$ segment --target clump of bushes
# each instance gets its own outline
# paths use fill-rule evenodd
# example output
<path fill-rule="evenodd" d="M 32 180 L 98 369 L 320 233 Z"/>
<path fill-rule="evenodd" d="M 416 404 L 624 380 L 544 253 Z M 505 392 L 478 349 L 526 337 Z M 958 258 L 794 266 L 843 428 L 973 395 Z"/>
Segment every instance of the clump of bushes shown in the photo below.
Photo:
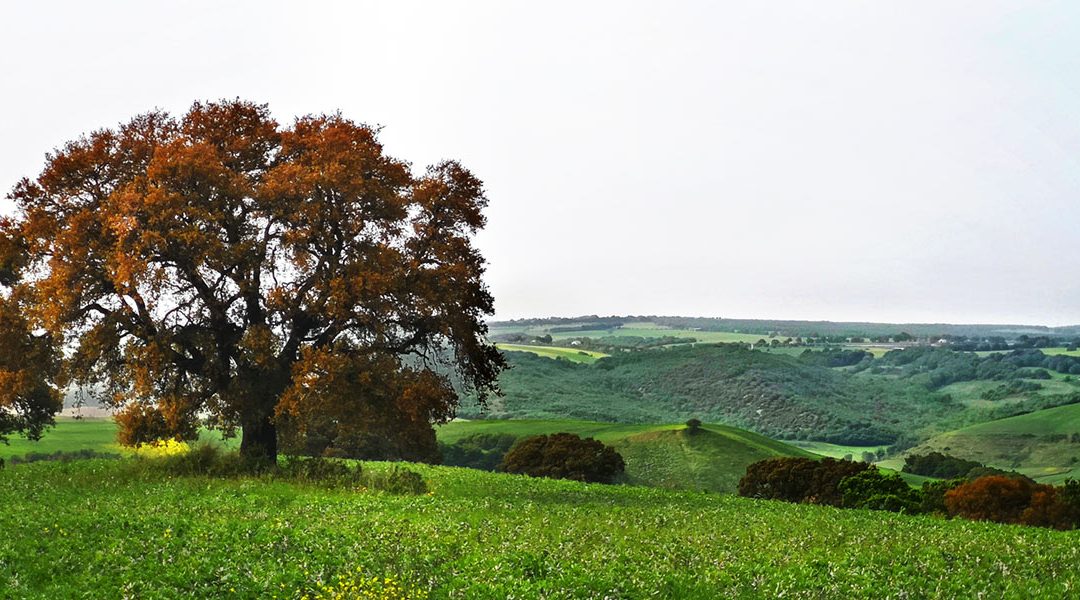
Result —
<path fill-rule="evenodd" d="M 922 499 L 918 490 L 911 488 L 897 473 L 885 474 L 878 469 L 870 468 L 841 480 L 838 486 L 844 507 L 910 513 L 920 512 Z"/>
<path fill-rule="evenodd" d="M 884 474 L 869 464 L 825 459 L 819 461 L 805 458 L 783 457 L 763 460 L 749 466 L 746 475 L 739 481 L 739 495 L 750 497 L 907 513 L 939 514 L 944 516 L 1052 528 L 1064 530 L 1080 527 L 1080 482 L 1070 479 L 1061 487 L 1039 484 L 1019 474 L 991 474 L 968 480 L 960 478 L 926 483 L 917 491 L 895 474 Z"/>
<path fill-rule="evenodd" d="M 1035 483 L 1028 479 L 995 475 L 990 475 L 961 485 L 946 493 L 944 502 L 950 516 L 957 516 L 969 519 L 1054 528 L 1063 530 L 1076 528 L 1080 521 L 1080 507 L 1074 490 L 1078 484 L 1073 480 L 1066 485 L 1074 489 L 1068 491 L 1049 485 Z"/>
<path fill-rule="evenodd" d="M 985 391 L 980 394 L 980 398 L 984 400 L 993 401 L 1001 400 L 1011 396 L 1040 390 L 1043 386 L 1037 382 L 1027 381 L 1020 379 L 1015 379 L 999 385 Z"/>
<path fill-rule="evenodd" d="M 767 499 L 776 499 L 791 502 L 840 506 L 844 504 L 843 493 L 838 489 L 841 481 L 874 467 L 866 463 L 831 459 L 816 460 L 798 457 L 778 457 L 759 461 L 748 466 L 746 473 L 738 485 L 738 493 L 742 496 Z"/>
<path fill-rule="evenodd" d="M 9 464 L 14 465 L 46 461 L 69 462 L 78 460 L 99 459 L 107 459 L 114 460 L 122 458 L 120 454 L 99 452 L 91 449 L 83 449 L 75 451 L 58 451 L 51 453 L 45 453 L 33 452 L 20 456 L 13 456 L 8 459 Z M 4 464 L 4 460 L 0 460 L 0 465 Z"/>
<path fill-rule="evenodd" d="M 556 433 L 549 435 L 537 435 L 524 438 L 516 443 L 505 456 L 499 470 L 509 473 L 524 474 L 536 477 L 543 477 L 601 483 L 613 483 L 625 470 L 625 462 L 621 455 L 612 448 L 592 438 L 585 438 L 569 433 Z"/>
<path fill-rule="evenodd" d="M 439 444 L 442 457 L 442 464 L 449 466 L 456 466 L 472 468 L 490 471 L 495 471 L 502 462 L 506 454 L 518 438 L 510 434 L 504 434 L 477 433 L 465 437 L 452 444 Z"/>
<path fill-rule="evenodd" d="M 944 454 L 940 452 L 930 452 L 924 455 L 913 454 L 905 458 L 905 464 L 901 471 L 913 474 L 944 479 L 960 478 L 969 480 L 988 475 L 1005 475 L 1016 476 L 1020 474 L 986 466 L 979 462 L 960 458 Z"/>
<path fill-rule="evenodd" d="M 952 478 L 965 477 L 972 469 L 983 466 L 981 463 L 944 454 L 940 452 L 931 452 L 924 455 L 913 454 L 906 457 L 902 472 L 937 478 Z"/>
<path fill-rule="evenodd" d="M 395 465 L 388 470 L 366 470 L 356 461 L 319 457 L 288 457 L 276 464 L 247 460 L 237 452 L 227 451 L 216 445 L 199 443 L 188 452 L 156 458 L 135 461 L 136 468 L 164 473 L 171 476 L 186 477 L 237 477 L 252 476 L 322 486 L 346 488 L 366 488 L 396 494 L 427 494 L 428 487 L 421 475 L 406 468 Z"/>

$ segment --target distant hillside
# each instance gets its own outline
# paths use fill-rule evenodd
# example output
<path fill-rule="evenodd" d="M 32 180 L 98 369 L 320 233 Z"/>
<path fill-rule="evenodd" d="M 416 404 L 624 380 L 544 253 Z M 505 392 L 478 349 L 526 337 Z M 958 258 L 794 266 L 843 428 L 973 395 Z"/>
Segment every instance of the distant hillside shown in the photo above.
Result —
<path fill-rule="evenodd" d="M 897 383 L 887 378 L 855 377 L 843 371 L 805 363 L 792 356 L 757 352 L 733 345 L 678 347 L 665 350 L 615 355 L 588 366 L 516 352 L 506 354 L 513 368 L 501 377 L 505 397 L 492 399 L 486 412 L 467 402 L 458 413 L 465 418 L 574 419 L 631 423 L 681 422 L 692 417 L 708 422 L 721 422 L 780 439 L 809 439 L 862 445 L 887 444 L 921 425 L 941 421 L 963 410 L 963 406 L 920 386 Z"/>
<path fill-rule="evenodd" d="M 1023 335 L 1080 336 L 1080 325 L 1053 327 L 1038 325 L 1008 324 L 888 323 L 718 318 L 645 315 L 631 316 L 606 316 L 588 315 L 577 317 L 558 317 L 523 319 L 491 322 L 492 328 L 505 329 L 529 328 L 549 330 L 555 333 L 579 330 L 594 330 L 609 329 L 627 324 L 644 323 L 675 329 L 694 329 L 706 331 L 738 332 L 761 335 L 775 332 L 784 336 L 885 336 L 907 333 L 918 337 L 944 335 L 975 337 L 1002 337 L 1011 339 Z"/>
<path fill-rule="evenodd" d="M 732 493 L 737 490 L 737 484 L 750 463 L 777 456 L 816 456 L 806 451 L 735 427 L 707 424 L 694 434 L 689 433 L 683 425 L 627 425 L 578 421 L 496 421 L 456 421 L 438 428 L 440 442 L 452 443 L 468 435 L 479 433 L 512 435 L 518 437 L 548 433 L 567 432 L 595 438 L 616 448 L 626 461 L 628 483 L 658 487 Z"/>
<path fill-rule="evenodd" d="M 1080 478 L 1080 403 L 1036 411 L 1031 413 L 978 424 L 937 435 L 909 452 L 916 453 L 938 451 L 1001 468 L 1016 469 L 1028 475 L 1049 481 L 1059 481 L 1067 477 Z"/>

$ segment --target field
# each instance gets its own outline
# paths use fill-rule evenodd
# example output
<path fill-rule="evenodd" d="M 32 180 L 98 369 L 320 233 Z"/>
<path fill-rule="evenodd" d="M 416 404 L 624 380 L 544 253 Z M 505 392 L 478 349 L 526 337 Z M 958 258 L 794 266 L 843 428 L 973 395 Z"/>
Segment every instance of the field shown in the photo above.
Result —
<path fill-rule="evenodd" d="M 911 452 L 941 451 L 1001 468 L 1016 469 L 1043 482 L 1059 482 L 1069 477 L 1080 478 L 1080 403 L 1037 411 L 1027 414 L 978 424 L 937 435 Z"/>
<path fill-rule="evenodd" d="M 116 441 L 117 424 L 110 418 L 87 418 L 83 419 L 57 418 L 55 427 L 47 430 L 40 441 L 32 441 L 18 435 L 9 435 L 8 444 L 0 444 L 0 459 L 35 453 L 51 454 L 58 451 L 69 452 L 84 450 L 91 450 L 102 453 L 130 455 L 132 451 L 119 445 Z M 200 434 L 200 441 L 222 444 L 232 447 L 238 447 L 238 439 L 223 441 L 219 432 L 204 429 Z"/>
<path fill-rule="evenodd" d="M 696 434 L 687 433 L 684 425 L 633 425 L 562 420 L 548 421 L 456 421 L 437 428 L 440 442 L 452 443 L 467 435 L 478 433 L 502 433 L 520 437 L 545 433 L 566 432 L 594 438 L 614 447 L 625 458 L 627 481 L 632 484 L 677 489 L 733 493 L 750 463 L 777 456 L 815 456 L 810 453 L 781 442 L 729 426 L 705 424 Z"/>
<path fill-rule="evenodd" d="M 725 495 L 541 480 L 461 469 L 414 466 L 428 479 L 431 495 L 401 496 L 252 479 L 167 478 L 132 461 L 90 461 L 69 464 L 41 463 L 0 470 L 0 584 L 9 598 L 107 597 L 156 598 L 201 597 L 296 598 L 341 578 L 379 578 L 364 585 L 380 594 L 392 587 L 414 587 L 434 598 L 919 598 L 924 597 L 1065 598 L 1080 590 L 1080 540 L 1076 533 L 752 500 Z M 378 470 L 386 465 L 366 463 L 364 468 Z M 411 596 L 386 592 L 385 599 Z"/>
<path fill-rule="evenodd" d="M 46 431 L 41 440 L 32 441 L 18 435 L 9 435 L 8 444 L 0 444 L 0 458 L 7 458 L 13 456 L 20 456 L 30 453 L 45 453 L 49 454 L 59 451 L 67 452 L 88 449 L 106 453 L 121 453 L 121 448 L 116 442 L 116 424 L 110 419 L 84 419 L 80 420 L 57 418 L 57 426 Z"/>
<path fill-rule="evenodd" d="M 564 359 L 581 363 L 590 364 L 601 358 L 609 355 L 600 352 L 581 350 L 573 348 L 500 343 L 496 345 L 500 350 L 512 352 L 528 352 L 543 357 Z"/>
<path fill-rule="evenodd" d="M 556 340 L 583 337 L 597 338 L 610 336 L 657 337 L 669 336 L 683 338 L 695 338 L 697 342 L 712 343 L 744 343 L 753 344 L 762 339 L 771 340 L 767 335 L 759 334 L 668 328 L 649 322 L 634 322 L 619 327 L 573 330 L 575 331 L 558 331 L 558 327 L 537 327 L 496 326 L 491 328 L 491 335 L 506 333 L 526 333 L 532 335 L 540 335 L 549 334 Z M 780 341 L 787 341 L 788 337 L 779 337 Z"/>

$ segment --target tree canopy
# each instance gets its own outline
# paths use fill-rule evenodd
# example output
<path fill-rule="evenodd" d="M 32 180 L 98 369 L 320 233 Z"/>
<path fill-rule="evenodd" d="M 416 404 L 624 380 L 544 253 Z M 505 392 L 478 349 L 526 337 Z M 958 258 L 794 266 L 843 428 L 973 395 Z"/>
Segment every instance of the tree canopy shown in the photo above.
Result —
<path fill-rule="evenodd" d="M 266 106 L 238 100 L 196 104 L 180 119 L 156 110 L 113 129 L 99 130 L 70 142 L 49 155 L 41 175 L 19 182 L 9 196 L 19 210 L 16 217 L 0 224 L 0 266 L 16 325 L 3 321 L 5 337 L 20 327 L 63 349 L 64 359 L 56 373 L 35 370 L 38 382 L 95 385 L 118 410 L 130 444 L 143 441 L 139 432 L 190 438 L 198 418 L 225 429 L 242 429 L 241 453 L 252 458 L 275 458 L 280 426 L 302 434 L 308 427 L 332 427 L 356 436 L 376 428 L 409 444 L 435 444 L 430 424 L 452 418 L 461 392 L 471 391 L 483 402 L 496 388 L 505 360 L 487 339 L 483 316 L 493 313 L 493 299 L 482 280 L 485 263 L 471 239 L 485 224 L 483 183 L 457 162 L 446 161 L 415 175 L 408 163 L 385 154 L 375 129 L 335 114 L 299 117 L 289 126 L 278 125 Z"/>

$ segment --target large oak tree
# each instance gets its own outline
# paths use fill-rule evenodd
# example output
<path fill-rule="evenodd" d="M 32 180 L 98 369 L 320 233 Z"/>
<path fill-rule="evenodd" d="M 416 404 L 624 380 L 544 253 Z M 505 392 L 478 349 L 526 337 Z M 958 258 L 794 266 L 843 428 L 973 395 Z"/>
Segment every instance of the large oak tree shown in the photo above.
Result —
<path fill-rule="evenodd" d="M 484 263 L 471 238 L 485 224 L 482 182 L 456 162 L 443 162 L 415 175 L 408 164 L 385 154 L 374 129 L 337 115 L 306 116 L 284 128 L 272 119 L 266 106 L 236 100 L 194 105 L 182 119 L 152 111 L 112 130 L 100 130 L 71 142 L 49 155 L 41 175 L 18 183 L 10 195 L 18 215 L 0 225 L 0 265 L 9 265 L 8 293 L 25 330 L 63 349 L 64 361 L 54 383 L 97 386 L 118 409 L 125 440 L 132 444 L 160 435 L 192 437 L 199 417 L 242 433 L 241 453 L 250 458 L 275 459 L 283 422 L 300 431 L 314 423 L 360 431 L 374 427 L 397 428 L 396 435 L 431 435 L 431 423 L 451 419 L 461 393 L 469 391 L 482 400 L 497 390 L 497 376 L 506 363 L 487 338 L 483 317 L 493 312 L 493 300 L 483 282 Z"/>

